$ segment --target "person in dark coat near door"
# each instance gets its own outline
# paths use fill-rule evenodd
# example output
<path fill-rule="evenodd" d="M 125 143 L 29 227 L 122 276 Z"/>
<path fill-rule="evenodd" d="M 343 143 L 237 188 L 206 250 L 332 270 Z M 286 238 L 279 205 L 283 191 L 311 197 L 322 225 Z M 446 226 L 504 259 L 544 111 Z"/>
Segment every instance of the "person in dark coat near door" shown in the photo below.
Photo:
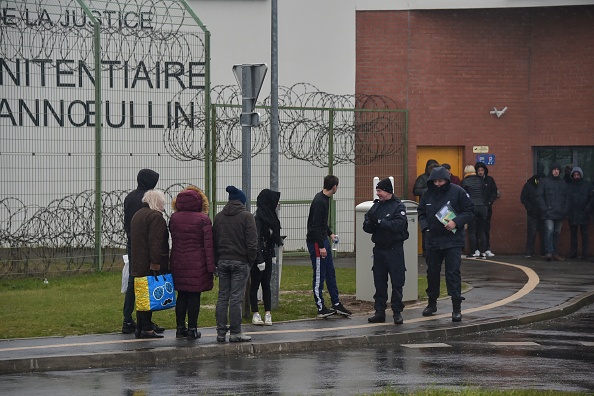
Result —
<path fill-rule="evenodd" d="M 170 259 L 170 264 L 174 282 L 174 286 L 178 293 L 176 307 L 176 338 L 200 339 L 201 333 L 197 330 L 200 307 L 201 292 L 213 290 L 215 268 L 212 223 L 208 215 L 208 200 L 204 193 L 196 187 L 190 186 L 180 193 L 172 203 L 173 213 L 170 219 L 169 228 L 171 235 L 172 245 Z M 188 326 L 186 328 L 186 314 Z"/>
<path fill-rule="evenodd" d="M 422 311 L 422 316 L 430 316 L 437 311 L 437 299 L 440 294 L 440 276 L 442 264 L 445 260 L 445 274 L 447 290 L 452 302 L 452 321 L 457 322 L 462 321 L 461 303 L 464 299 L 461 293 L 461 253 L 465 246 L 465 236 L 464 227 L 472 218 L 474 214 L 474 205 L 467 193 L 462 187 L 450 183 L 449 174 L 444 167 L 436 167 L 432 171 L 427 182 L 428 190 L 422 197 L 418 206 L 419 224 L 426 239 L 427 256 L 426 257 L 428 286 L 426 290 L 429 302 L 426 308 Z M 436 216 L 448 204 L 455 213 L 455 218 L 443 224 Z"/>
<path fill-rule="evenodd" d="M 583 170 L 579 167 L 574 167 L 571 172 L 571 181 L 569 184 L 569 208 L 568 219 L 570 230 L 570 254 L 568 258 L 573 259 L 578 258 L 578 227 L 580 232 L 582 245 L 580 259 L 584 260 L 588 257 L 589 239 L 589 229 L 590 215 L 594 201 L 594 193 L 592 184 L 584 180 L 583 175 Z"/>

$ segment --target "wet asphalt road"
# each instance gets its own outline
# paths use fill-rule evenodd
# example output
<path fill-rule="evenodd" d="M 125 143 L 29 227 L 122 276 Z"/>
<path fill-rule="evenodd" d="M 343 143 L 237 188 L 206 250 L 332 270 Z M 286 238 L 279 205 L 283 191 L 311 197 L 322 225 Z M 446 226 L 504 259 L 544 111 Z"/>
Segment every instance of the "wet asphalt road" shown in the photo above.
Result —
<path fill-rule="evenodd" d="M 533 389 L 592 393 L 594 389 L 594 305 L 590 305 L 569 316 L 520 327 L 448 339 L 442 342 L 437 340 L 430 343 L 408 344 L 285 355 L 255 356 L 232 356 L 174 365 L 165 363 L 163 367 L 122 370 L 104 369 L 38 373 L 0 376 L 0 390 L 7 395 L 194 395 L 236 394 L 321 395 L 352 395 L 379 392 L 388 387 L 401 392 L 419 391 L 432 387 L 455 389 L 471 386 L 492 389 Z"/>

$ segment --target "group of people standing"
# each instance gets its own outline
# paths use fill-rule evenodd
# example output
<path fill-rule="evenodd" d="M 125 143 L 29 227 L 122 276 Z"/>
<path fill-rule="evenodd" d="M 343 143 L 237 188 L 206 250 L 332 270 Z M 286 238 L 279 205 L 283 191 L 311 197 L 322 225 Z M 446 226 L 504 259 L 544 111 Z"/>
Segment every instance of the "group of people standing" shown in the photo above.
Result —
<path fill-rule="evenodd" d="M 162 338 L 163 328 L 152 322 L 152 311 L 136 311 L 136 323 L 132 318 L 135 303 L 134 278 L 171 272 L 177 296 L 175 311 L 176 317 L 176 339 L 197 339 L 201 337 L 198 327 L 201 293 L 213 289 L 215 276 L 219 277 L 219 292 L 216 306 L 217 342 L 225 342 L 228 331 L 230 343 L 250 341 L 251 337 L 243 334 L 241 328 L 243 300 L 249 276 L 251 275 L 250 304 L 255 317 L 260 319 L 257 324 L 272 325 L 271 310 L 270 276 L 276 247 L 281 246 L 280 225 L 276 210 L 281 194 L 264 188 L 257 197 L 257 212 L 253 215 L 245 208 L 246 196 L 241 190 L 233 186 L 228 186 L 229 201 L 212 222 L 208 216 L 209 204 L 206 195 L 197 187 L 189 186 L 179 193 L 172 202 L 173 211 L 168 225 L 163 215 L 165 199 L 163 191 L 155 189 L 160 175 L 151 169 L 142 169 L 137 175 L 138 187 L 127 195 L 124 201 L 124 227 L 127 237 L 127 250 L 130 267 L 130 275 L 123 308 L 124 319 L 122 334 L 135 333 L 136 338 Z M 264 322 L 259 317 L 257 291 L 261 286 L 263 291 L 263 302 L 266 310 Z M 171 234 L 171 251 L 168 245 Z"/>
<path fill-rule="evenodd" d="M 564 261 L 565 259 L 559 252 L 559 243 L 563 222 L 567 219 L 569 224 L 570 232 L 570 250 L 568 258 L 573 259 L 587 259 L 589 252 L 589 234 L 588 229 L 591 217 L 594 212 L 594 185 L 584 179 L 584 175 L 580 166 L 566 165 L 564 175 L 561 174 L 561 165 L 557 163 L 552 163 L 549 168 L 550 172 L 548 176 L 537 174 L 530 177 L 523 186 L 520 196 L 520 200 L 527 212 L 527 235 L 525 257 L 531 257 L 535 255 L 534 248 L 537 234 L 540 234 L 541 255 L 548 261 Z M 581 248 L 578 252 L 578 231 L 581 237 Z"/>

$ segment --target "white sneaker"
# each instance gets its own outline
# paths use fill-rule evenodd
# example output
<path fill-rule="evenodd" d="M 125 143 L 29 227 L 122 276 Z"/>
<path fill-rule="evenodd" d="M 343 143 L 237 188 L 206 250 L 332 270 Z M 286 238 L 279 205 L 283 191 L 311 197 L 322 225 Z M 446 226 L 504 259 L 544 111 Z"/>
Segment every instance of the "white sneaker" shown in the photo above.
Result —
<path fill-rule="evenodd" d="M 259 313 L 257 312 L 256 311 L 253 315 L 252 319 L 252 323 L 255 325 L 264 325 L 264 322 L 263 322 L 261 317 Z"/>
<path fill-rule="evenodd" d="M 494 257 L 495 255 L 489 250 L 488 249 L 485 253 L 487 257 Z"/>
<path fill-rule="evenodd" d="M 471 256 L 476 258 L 479 257 L 480 257 L 480 252 L 479 250 L 475 250 L 474 254 Z"/>
<path fill-rule="evenodd" d="M 264 321 L 264 325 L 268 326 L 272 326 L 272 322 L 271 315 L 270 313 L 266 313 L 265 316 Z"/>

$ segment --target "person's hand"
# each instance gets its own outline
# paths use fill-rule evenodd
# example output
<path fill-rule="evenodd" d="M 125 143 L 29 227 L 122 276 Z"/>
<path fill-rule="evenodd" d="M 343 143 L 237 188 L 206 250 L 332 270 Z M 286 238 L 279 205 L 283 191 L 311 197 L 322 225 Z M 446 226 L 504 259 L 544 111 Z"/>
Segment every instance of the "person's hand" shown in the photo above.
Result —
<path fill-rule="evenodd" d="M 218 278 L 219 274 L 218 271 L 218 267 L 215 267 L 214 273 L 213 274 L 215 278 Z"/>
<path fill-rule="evenodd" d="M 264 262 L 262 263 L 257 264 L 257 266 L 260 271 L 264 271 L 265 267 L 266 264 Z"/>
<path fill-rule="evenodd" d="M 327 257 L 327 252 L 325 248 L 321 248 L 319 249 L 320 255 L 323 258 Z"/>

